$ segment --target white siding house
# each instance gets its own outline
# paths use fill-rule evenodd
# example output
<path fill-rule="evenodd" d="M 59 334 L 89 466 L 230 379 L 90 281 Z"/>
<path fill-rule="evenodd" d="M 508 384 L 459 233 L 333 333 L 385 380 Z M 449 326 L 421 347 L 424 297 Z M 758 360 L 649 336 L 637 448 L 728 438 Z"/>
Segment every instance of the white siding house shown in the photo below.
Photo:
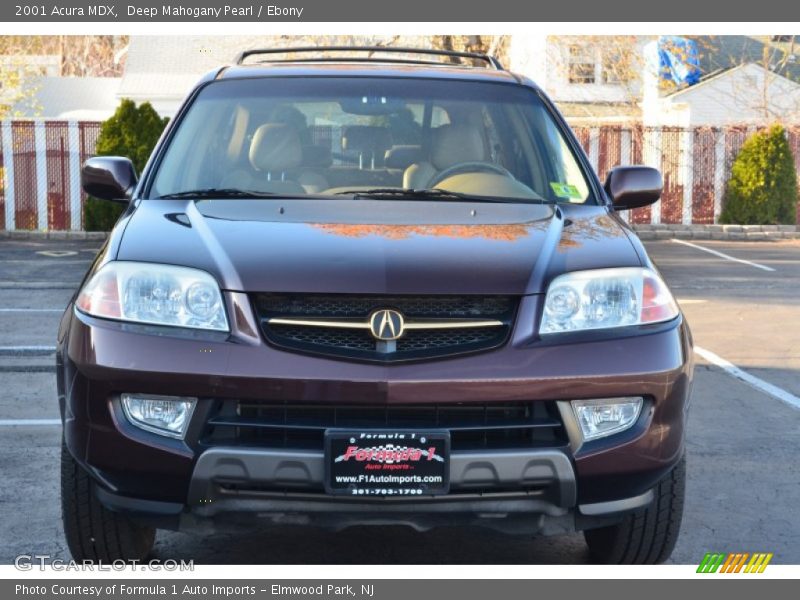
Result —
<path fill-rule="evenodd" d="M 755 126 L 777 120 L 792 123 L 800 122 L 800 68 L 798 59 L 790 57 L 781 65 L 784 49 L 778 48 L 768 40 L 752 36 L 710 36 L 693 38 L 700 51 L 700 67 L 703 77 L 699 83 L 676 90 L 648 65 L 645 58 L 658 42 L 653 36 L 513 36 L 510 45 L 510 68 L 533 79 L 550 95 L 570 122 L 576 125 L 608 123 L 643 123 L 650 126 L 721 126 L 744 123 Z M 768 56 L 772 71 L 759 63 L 763 56 Z"/>
<path fill-rule="evenodd" d="M 120 86 L 121 78 L 107 77 L 41 77 L 30 82 L 31 95 L 17 101 L 11 108 L 12 115 L 21 118 L 68 119 L 88 121 L 101 121 L 110 117 L 114 112 L 118 104 L 117 93 Z"/>
<path fill-rule="evenodd" d="M 118 92 L 118 99 L 127 98 L 139 103 L 147 101 L 163 116 L 172 117 L 200 77 L 213 70 L 230 63 L 241 50 L 257 48 L 289 46 L 352 44 L 357 45 L 374 45 L 382 40 L 382 36 L 346 36 L 349 41 L 341 42 L 338 36 L 314 36 L 312 41 L 293 40 L 276 36 L 230 36 L 182 35 L 154 36 L 131 36 L 122 82 Z M 414 36 L 406 38 L 399 36 L 394 43 L 399 46 L 419 45 Z"/>
<path fill-rule="evenodd" d="M 511 70 L 529 77 L 544 89 L 571 122 L 578 124 L 584 121 L 597 122 L 628 122 L 640 119 L 639 102 L 642 91 L 641 64 L 643 60 L 643 48 L 650 38 L 638 36 L 512 36 L 509 53 Z"/>
<path fill-rule="evenodd" d="M 800 122 L 800 84 L 754 63 L 748 63 L 725 70 L 696 84 L 662 96 L 658 92 L 658 85 L 652 76 L 646 83 L 643 105 L 643 120 L 645 125 L 661 125 L 687 127 L 700 126 L 719 127 L 738 124 L 754 126 L 764 125 L 774 121 Z"/>

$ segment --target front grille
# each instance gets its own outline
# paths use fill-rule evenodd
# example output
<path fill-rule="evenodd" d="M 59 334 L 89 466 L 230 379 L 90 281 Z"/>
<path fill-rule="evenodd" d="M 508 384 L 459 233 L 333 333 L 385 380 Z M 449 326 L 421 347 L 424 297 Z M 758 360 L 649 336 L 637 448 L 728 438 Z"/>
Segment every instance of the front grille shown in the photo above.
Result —
<path fill-rule="evenodd" d="M 392 307 L 409 316 L 434 318 L 439 317 L 501 317 L 514 308 L 512 298 L 504 296 L 362 296 L 340 295 L 294 295 L 262 294 L 257 297 L 257 305 L 261 314 L 317 317 L 356 317 L 365 316 L 375 308 Z"/>
<path fill-rule="evenodd" d="M 495 348 L 505 343 L 509 335 L 517 302 L 515 298 L 504 296 L 374 296 L 262 294 L 255 297 L 255 305 L 264 336 L 271 344 L 290 350 L 358 360 L 388 362 L 443 357 Z M 334 320 L 339 319 L 366 320 L 373 311 L 388 308 L 399 311 L 407 321 L 420 320 L 464 320 L 489 319 L 499 321 L 497 326 L 476 328 L 412 329 L 390 345 L 377 341 L 367 329 L 346 329 L 320 326 L 270 323 L 270 319 L 281 318 Z"/>
<path fill-rule="evenodd" d="M 407 405 L 341 405 L 288 403 L 264 403 L 244 401 L 218 401 L 210 416 L 201 441 L 204 445 L 238 445 L 276 449 L 323 450 L 325 430 L 330 428 L 351 429 L 407 429 L 418 430 L 447 429 L 451 435 L 451 450 L 458 451 L 489 449 L 516 449 L 566 446 L 567 438 L 557 408 L 553 402 L 475 403 Z"/>

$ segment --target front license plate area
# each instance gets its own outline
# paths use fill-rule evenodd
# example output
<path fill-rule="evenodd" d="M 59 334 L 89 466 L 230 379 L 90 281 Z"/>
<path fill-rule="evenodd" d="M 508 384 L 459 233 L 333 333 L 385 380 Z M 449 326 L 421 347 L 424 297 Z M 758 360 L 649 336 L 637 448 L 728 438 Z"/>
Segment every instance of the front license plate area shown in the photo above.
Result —
<path fill-rule="evenodd" d="M 447 494 L 449 490 L 449 470 L 450 436 L 448 431 L 386 430 L 340 430 L 330 429 L 325 432 L 325 491 L 330 494 L 363 497 L 406 497 Z"/>

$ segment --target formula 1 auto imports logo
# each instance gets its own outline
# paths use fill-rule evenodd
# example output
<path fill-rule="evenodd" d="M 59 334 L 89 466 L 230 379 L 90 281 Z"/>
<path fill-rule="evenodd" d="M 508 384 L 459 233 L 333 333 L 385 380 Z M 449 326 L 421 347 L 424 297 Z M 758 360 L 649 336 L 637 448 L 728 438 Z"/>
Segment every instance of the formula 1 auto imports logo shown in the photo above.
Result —
<path fill-rule="evenodd" d="M 347 462 L 351 459 L 357 462 L 374 462 L 386 464 L 393 464 L 413 462 L 419 462 L 423 460 L 443 462 L 444 458 L 436 453 L 436 449 L 432 446 L 426 449 L 406 446 L 398 446 L 390 444 L 368 447 L 357 446 L 355 438 L 350 438 L 350 445 L 346 448 L 345 452 L 334 459 L 336 463 Z M 420 442 L 425 443 L 426 439 L 421 437 Z"/>

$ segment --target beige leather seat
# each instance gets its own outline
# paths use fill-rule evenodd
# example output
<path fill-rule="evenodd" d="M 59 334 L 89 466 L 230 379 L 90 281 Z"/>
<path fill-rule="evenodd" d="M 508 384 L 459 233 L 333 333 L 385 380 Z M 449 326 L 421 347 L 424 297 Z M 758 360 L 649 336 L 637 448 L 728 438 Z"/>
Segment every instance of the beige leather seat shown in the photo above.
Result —
<path fill-rule="evenodd" d="M 260 192 L 294 194 L 315 193 L 328 187 L 327 182 L 323 177 L 311 171 L 306 172 L 302 169 L 303 151 L 299 134 L 293 126 L 282 123 L 266 123 L 257 128 L 253 134 L 247 158 L 253 170 L 238 169 L 224 179 L 222 187 L 232 187 Z"/>
<path fill-rule="evenodd" d="M 452 124 L 439 127 L 432 132 L 430 161 L 423 161 L 412 164 L 404 171 L 403 184 L 404 188 L 422 189 L 430 187 L 430 183 L 438 174 L 451 167 L 458 164 L 472 162 L 487 162 L 488 156 L 486 145 L 480 130 L 471 125 Z"/>
<path fill-rule="evenodd" d="M 250 163 L 255 170 L 250 189 L 262 192 L 289 193 L 306 193 L 299 181 L 289 179 L 286 172 L 299 168 L 302 163 L 302 148 L 300 138 L 296 130 L 289 125 L 280 123 L 267 123 L 257 128 L 253 135 L 248 156 Z"/>
<path fill-rule="evenodd" d="M 392 147 L 392 140 L 391 133 L 386 127 L 358 125 L 344 127 L 342 134 L 342 150 L 358 153 L 359 163 L 359 169 L 368 168 L 372 170 L 383 166 L 383 159 L 386 151 Z"/>

